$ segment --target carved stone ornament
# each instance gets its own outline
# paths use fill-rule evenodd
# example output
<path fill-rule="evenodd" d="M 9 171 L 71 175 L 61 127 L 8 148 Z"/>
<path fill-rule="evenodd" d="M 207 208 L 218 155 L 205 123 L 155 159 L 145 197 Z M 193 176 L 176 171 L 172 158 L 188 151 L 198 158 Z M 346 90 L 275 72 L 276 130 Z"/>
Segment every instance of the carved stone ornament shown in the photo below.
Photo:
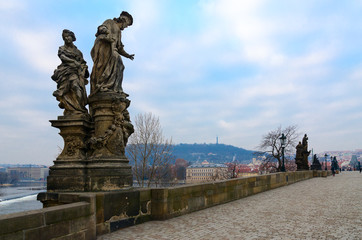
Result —
<path fill-rule="evenodd" d="M 128 138 L 134 131 L 133 125 L 131 124 L 129 114 L 126 109 L 129 105 L 129 100 L 123 99 L 124 100 L 117 99 L 112 102 L 113 123 L 108 127 L 103 136 L 93 137 L 89 140 L 90 149 L 95 150 L 104 148 L 112 155 L 118 155 L 124 156 L 125 152 L 125 148 L 127 143 Z"/>
<path fill-rule="evenodd" d="M 66 137 L 65 140 L 66 144 L 65 153 L 67 156 L 73 156 L 82 148 L 84 148 L 84 143 L 77 138 L 73 136 L 68 136 L 70 137 Z"/>

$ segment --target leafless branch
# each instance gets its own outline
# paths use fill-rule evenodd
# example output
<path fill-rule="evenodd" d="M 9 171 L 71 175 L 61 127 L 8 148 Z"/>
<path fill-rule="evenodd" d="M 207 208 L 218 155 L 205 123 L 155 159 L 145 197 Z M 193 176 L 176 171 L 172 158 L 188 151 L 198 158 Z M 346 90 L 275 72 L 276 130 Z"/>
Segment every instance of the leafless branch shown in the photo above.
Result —
<path fill-rule="evenodd" d="M 141 187 L 149 187 L 153 183 L 158 183 L 160 179 L 165 177 L 164 168 L 173 160 L 172 149 L 172 139 L 169 140 L 164 138 L 159 118 L 154 116 L 152 113 L 147 113 L 143 114 L 138 114 L 135 118 L 135 131 L 129 139 L 129 143 L 126 150 L 131 163 L 133 163 L 133 173 L 138 183 Z"/>
<path fill-rule="evenodd" d="M 261 138 L 263 139 L 258 147 L 261 151 L 254 153 L 260 156 L 264 156 L 265 158 L 263 161 L 264 168 L 265 167 L 271 168 L 276 167 L 279 172 L 282 161 L 282 148 L 280 138 L 283 133 L 286 138 L 285 146 L 284 151 L 284 155 L 289 155 L 293 154 L 298 138 L 300 134 L 297 131 L 298 127 L 296 125 L 292 125 L 285 128 L 283 130 L 281 126 L 276 129 L 269 132 Z M 279 163 L 276 166 L 275 162 Z"/>

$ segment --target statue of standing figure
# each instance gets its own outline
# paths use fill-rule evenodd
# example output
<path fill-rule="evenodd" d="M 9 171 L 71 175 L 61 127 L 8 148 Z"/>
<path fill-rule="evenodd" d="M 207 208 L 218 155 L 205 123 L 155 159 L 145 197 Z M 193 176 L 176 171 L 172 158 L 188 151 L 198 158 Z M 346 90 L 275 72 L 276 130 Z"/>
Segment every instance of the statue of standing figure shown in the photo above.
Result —
<path fill-rule="evenodd" d="M 307 134 L 305 134 L 302 140 L 302 142 L 298 142 L 300 143 L 296 146 L 296 156 L 295 161 L 297 165 L 297 170 L 309 170 L 308 157 L 310 155 L 310 151 L 308 151 L 308 139 Z"/>
<path fill-rule="evenodd" d="M 308 139 L 307 134 L 305 134 L 302 141 L 302 144 L 304 148 L 304 150 L 308 152 Z"/>
<path fill-rule="evenodd" d="M 119 93 L 127 97 L 129 95 L 123 92 L 122 84 L 124 67 L 121 56 L 134 60 L 134 54 L 128 54 L 124 49 L 121 39 L 121 33 L 124 29 L 133 24 L 133 17 L 127 12 L 123 11 L 119 18 L 109 19 L 99 26 L 97 30 L 95 43 L 91 51 L 91 55 L 94 63 L 91 75 L 91 96 L 98 92 L 110 92 Z"/>
<path fill-rule="evenodd" d="M 88 68 L 82 54 L 73 43 L 77 39 L 71 30 L 64 29 L 62 33 L 62 37 L 64 41 L 64 45 L 58 48 L 58 55 L 62 63 L 57 68 L 51 78 L 57 83 L 57 90 L 53 92 L 53 94 L 59 102 L 59 107 L 64 109 L 64 116 L 83 114 L 88 115 L 88 111 L 85 106 L 87 105 L 87 95 L 85 86 L 88 82 L 87 78 L 89 77 Z"/>

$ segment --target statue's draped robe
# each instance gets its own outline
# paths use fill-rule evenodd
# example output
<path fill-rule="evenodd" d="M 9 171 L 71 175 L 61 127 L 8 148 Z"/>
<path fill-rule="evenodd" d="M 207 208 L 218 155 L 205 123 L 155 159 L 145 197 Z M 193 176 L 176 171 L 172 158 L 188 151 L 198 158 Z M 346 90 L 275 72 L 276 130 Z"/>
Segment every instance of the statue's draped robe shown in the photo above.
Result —
<path fill-rule="evenodd" d="M 60 108 L 65 109 L 65 115 L 68 115 L 80 113 L 87 113 L 88 111 L 85 107 L 87 103 L 87 96 L 85 86 L 88 82 L 86 79 L 89 75 L 87 68 L 86 62 L 84 61 L 82 53 L 74 46 L 74 48 L 70 49 L 64 46 L 60 46 L 58 51 L 58 55 L 62 62 L 57 68 L 54 72 L 52 78 L 57 84 L 57 90 L 53 94 L 57 99 L 60 103 L 59 104 Z M 73 62 L 75 61 L 79 64 L 78 66 Z"/>
<path fill-rule="evenodd" d="M 121 40 L 121 32 L 120 28 L 114 20 L 108 19 L 100 26 L 98 28 L 95 41 L 94 46 L 91 51 L 91 55 L 94 63 L 91 75 L 91 96 L 99 91 L 104 92 L 108 92 L 123 93 L 122 85 L 124 67 L 120 53 L 124 49 Z"/>

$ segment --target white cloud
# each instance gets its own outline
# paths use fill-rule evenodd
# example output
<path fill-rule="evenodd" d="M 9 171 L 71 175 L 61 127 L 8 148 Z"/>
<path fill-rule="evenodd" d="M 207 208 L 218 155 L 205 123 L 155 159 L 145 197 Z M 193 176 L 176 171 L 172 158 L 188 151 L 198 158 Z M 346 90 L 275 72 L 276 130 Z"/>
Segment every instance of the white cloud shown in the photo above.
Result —
<path fill-rule="evenodd" d="M 130 14 L 133 16 L 134 20 L 134 25 L 132 25 L 133 30 L 131 34 L 143 34 L 138 31 L 148 29 L 150 30 L 155 28 L 153 27 L 160 22 L 162 19 L 162 4 L 160 1 L 154 0 L 142 1 L 144 0 L 134 0 L 136 1 L 131 1 L 130 6 Z"/>
<path fill-rule="evenodd" d="M 4 13 L 11 11 L 19 11 L 20 9 L 24 9 L 27 5 L 27 3 L 23 1 L 17 0 L 8 1 L 4 0 L 5 1 L 0 1 L 0 11 L 4 11 Z"/>
<path fill-rule="evenodd" d="M 335 136 L 352 135 L 349 125 L 360 130 L 362 99 L 361 70 L 362 62 L 358 56 L 362 53 L 358 32 L 361 27 L 360 14 L 345 14 L 358 11 L 353 4 L 341 3 L 345 8 L 341 10 L 333 4 L 324 9 L 327 2 L 303 1 L 254 1 L 222 0 L 193 2 L 156 0 L 148 1 L 137 0 L 108 3 L 91 3 L 72 26 L 78 38 L 77 47 L 83 51 L 90 66 L 89 51 L 94 40 L 95 27 L 88 33 L 90 26 L 98 26 L 105 16 L 112 18 L 103 9 L 119 12 L 123 10 L 129 11 L 134 16 L 134 25 L 123 32 L 124 47 L 128 52 L 137 54 L 134 61 L 125 60 L 126 69 L 123 87 L 132 101 L 130 109 L 132 119 L 139 112 L 151 112 L 160 117 L 166 135 L 172 136 L 175 142 L 214 142 L 217 134 L 222 142 L 246 148 L 254 148 L 264 133 L 281 125 L 298 124 L 303 132 L 310 133 L 311 142 L 328 149 L 327 140 L 339 141 L 332 135 L 336 128 L 341 129 Z M 75 13 L 52 12 L 56 21 L 50 29 L 48 15 L 35 10 L 25 1 L 2 1 L 0 5 L 2 24 L 0 28 L 4 52 L 9 53 L 8 62 L 16 62 L 18 71 L 0 67 L 1 83 L 0 106 L 1 118 L 9 121 L 0 123 L 0 130 L 5 136 L 31 139 L 31 135 L 54 133 L 54 140 L 62 142 L 55 129 L 49 127 L 48 119 L 53 119 L 61 111 L 51 94 L 56 84 L 49 78 L 60 61 L 57 56 L 58 47 L 63 44 L 59 23 L 63 21 L 70 25 Z M 174 4 L 196 12 L 195 16 L 186 12 L 182 23 L 172 15 L 177 9 Z M 24 25 L 20 16 L 29 19 L 32 13 L 36 13 L 36 22 Z M 39 150 L 29 139 L 29 146 Z M 48 2 L 47 8 L 52 10 L 53 4 Z M 12 82 L 11 89 L 7 89 L 8 82 Z M 95 11 L 100 14 L 93 19 Z M 338 144 L 329 143 L 338 149 Z M 89 7 L 103 7 L 96 10 Z M 54 108 L 47 109 L 52 103 Z M 353 147 L 358 144 L 350 143 Z"/>
<path fill-rule="evenodd" d="M 17 29 L 12 34 L 12 39 L 15 43 L 17 48 L 16 49 L 18 54 L 24 58 L 30 66 L 34 67 L 36 71 L 47 74 L 52 73 L 56 66 L 60 64 L 60 60 L 57 59 L 57 51 L 58 47 L 57 44 L 59 41 L 60 35 L 57 31 L 46 29 L 31 30 Z"/>

